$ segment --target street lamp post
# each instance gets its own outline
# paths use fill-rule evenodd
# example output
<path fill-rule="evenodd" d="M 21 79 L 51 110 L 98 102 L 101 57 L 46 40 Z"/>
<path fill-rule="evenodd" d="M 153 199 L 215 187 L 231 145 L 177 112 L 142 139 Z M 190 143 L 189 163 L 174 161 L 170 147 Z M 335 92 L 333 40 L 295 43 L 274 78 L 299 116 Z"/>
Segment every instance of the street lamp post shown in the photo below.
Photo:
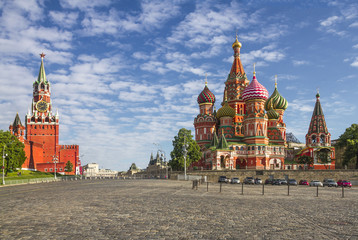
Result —
<path fill-rule="evenodd" d="M 185 135 L 184 137 L 183 151 L 184 159 L 184 176 L 185 180 L 187 180 L 186 165 L 186 160 L 187 154 L 188 150 L 187 152 L 188 145 L 185 140 Z"/>
<path fill-rule="evenodd" d="M 58 159 L 56 155 L 53 156 L 54 168 L 54 176 L 55 180 L 57 180 L 56 173 L 56 164 Z"/>
<path fill-rule="evenodd" d="M 7 156 L 9 155 L 5 154 L 5 149 L 7 144 L 5 144 L 4 143 L 3 150 L 3 154 L 2 158 L 3 157 L 2 172 L 2 184 L 5 185 L 4 171 L 5 167 L 4 163 L 5 161 L 6 156 Z M 14 140 L 9 143 L 8 144 L 9 145 L 13 143 L 14 141 Z"/>
<path fill-rule="evenodd" d="M 4 168 L 5 157 L 7 156 L 7 154 L 5 155 L 5 150 L 6 144 L 4 144 L 3 149 L 3 153 L 2 158 L 3 156 L 2 172 L 2 184 L 5 185 L 4 172 L 4 170 L 5 166 Z"/>

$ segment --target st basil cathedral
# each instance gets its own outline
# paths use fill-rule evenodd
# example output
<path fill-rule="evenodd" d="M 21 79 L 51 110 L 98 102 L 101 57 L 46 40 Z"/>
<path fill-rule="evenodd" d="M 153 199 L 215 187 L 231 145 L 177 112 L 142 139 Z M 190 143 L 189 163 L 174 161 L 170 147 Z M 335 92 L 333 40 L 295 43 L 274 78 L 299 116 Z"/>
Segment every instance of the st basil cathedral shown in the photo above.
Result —
<path fill-rule="evenodd" d="M 31 107 L 25 117 L 25 126 L 22 125 L 19 115 L 17 113 L 13 123 L 9 128 L 10 132 L 18 138 L 25 146 L 26 159 L 22 166 L 22 169 L 27 170 L 35 170 L 45 172 L 55 172 L 55 168 L 58 173 L 65 173 L 65 168 L 68 161 L 72 163 L 73 171 L 67 173 L 72 174 L 80 174 L 81 170 L 81 165 L 79 157 L 79 145 L 59 145 L 59 115 L 57 111 L 54 115 L 53 111 L 51 97 L 51 85 L 46 77 L 43 59 L 44 59 L 45 54 L 40 54 L 41 58 L 41 64 L 37 80 L 33 84 L 33 97 Z"/>
<path fill-rule="evenodd" d="M 199 95 L 197 99 L 199 106 L 200 112 L 194 120 L 195 134 L 195 138 L 203 153 L 201 161 L 196 165 L 207 169 L 217 170 L 230 169 L 283 169 L 285 156 L 286 142 L 286 125 L 283 121 L 283 116 L 288 105 L 287 100 L 280 95 L 277 88 L 277 82 L 275 82 L 275 89 L 270 98 L 268 91 L 263 85 L 259 83 L 254 69 L 252 81 L 248 80 L 240 59 L 240 51 L 242 44 L 236 39 L 232 46 L 234 53 L 234 60 L 229 74 L 225 83 L 224 98 L 220 108 L 216 111 L 214 107 L 216 99 L 214 95 L 209 89 L 206 82 L 203 90 Z"/>

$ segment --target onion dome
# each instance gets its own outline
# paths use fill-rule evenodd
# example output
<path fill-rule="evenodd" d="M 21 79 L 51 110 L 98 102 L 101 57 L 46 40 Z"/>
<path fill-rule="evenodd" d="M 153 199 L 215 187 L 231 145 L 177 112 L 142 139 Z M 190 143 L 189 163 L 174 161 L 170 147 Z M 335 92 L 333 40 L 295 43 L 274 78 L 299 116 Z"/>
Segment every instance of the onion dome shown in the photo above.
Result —
<path fill-rule="evenodd" d="M 258 82 L 255 75 L 255 70 L 254 73 L 253 79 L 250 84 L 246 87 L 242 94 L 242 99 L 245 101 L 256 99 L 262 99 L 266 100 L 268 97 L 268 92 L 266 88 Z"/>
<path fill-rule="evenodd" d="M 197 99 L 198 104 L 209 103 L 210 103 L 214 104 L 215 102 L 215 95 L 211 92 L 207 86 L 207 82 L 205 82 L 205 86 L 203 90 L 199 95 Z"/>
<path fill-rule="evenodd" d="M 235 41 L 232 45 L 232 48 L 237 48 L 235 47 L 241 48 L 242 45 L 238 40 L 236 35 L 236 40 Z"/>
<path fill-rule="evenodd" d="M 277 82 L 275 82 L 275 89 L 273 93 L 268 99 L 265 104 L 265 110 L 267 111 L 271 108 L 283 110 L 286 110 L 288 105 L 288 103 L 286 99 L 280 95 L 280 94 L 277 89 Z M 277 80 L 276 78 L 275 80 Z"/>
<path fill-rule="evenodd" d="M 217 111 L 216 116 L 217 118 L 226 117 L 234 117 L 236 114 L 235 110 L 231 107 L 229 105 L 227 101 L 226 92 L 225 93 L 225 102 L 223 106 Z"/>
<path fill-rule="evenodd" d="M 279 117 L 279 113 L 276 112 L 278 111 L 275 111 L 271 106 L 271 109 L 267 111 L 268 120 L 269 119 L 278 119 Z"/>

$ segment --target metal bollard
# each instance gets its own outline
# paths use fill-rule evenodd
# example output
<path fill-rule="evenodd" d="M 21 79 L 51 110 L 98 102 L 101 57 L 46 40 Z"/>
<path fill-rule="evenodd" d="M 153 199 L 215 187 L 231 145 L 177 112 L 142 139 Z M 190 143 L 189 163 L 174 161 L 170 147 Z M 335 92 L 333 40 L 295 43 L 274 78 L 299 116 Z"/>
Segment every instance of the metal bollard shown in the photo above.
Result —
<path fill-rule="evenodd" d="M 266 184 L 262 184 L 262 195 L 264 195 L 264 185 Z"/>
<path fill-rule="evenodd" d="M 344 187 L 342 185 L 342 198 L 344 198 Z"/>
<path fill-rule="evenodd" d="M 241 195 L 244 195 L 244 183 L 242 183 L 242 190 Z"/>
<path fill-rule="evenodd" d="M 316 197 L 318 197 L 318 184 L 317 187 L 317 192 Z"/>
<path fill-rule="evenodd" d="M 288 194 L 287 194 L 289 197 L 289 189 L 290 185 L 288 184 L 287 183 L 288 189 Z"/>
<path fill-rule="evenodd" d="M 222 186 L 222 182 L 220 182 L 220 192 L 221 194 Z"/>
<path fill-rule="evenodd" d="M 207 191 L 208 193 L 209 186 L 209 182 L 207 182 Z"/>

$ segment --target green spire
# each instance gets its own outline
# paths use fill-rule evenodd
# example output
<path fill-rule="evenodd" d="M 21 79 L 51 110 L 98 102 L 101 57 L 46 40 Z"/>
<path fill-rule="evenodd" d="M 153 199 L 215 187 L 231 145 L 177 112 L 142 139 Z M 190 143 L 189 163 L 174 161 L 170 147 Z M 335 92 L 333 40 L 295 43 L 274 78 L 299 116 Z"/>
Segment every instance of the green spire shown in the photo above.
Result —
<path fill-rule="evenodd" d="M 224 134 L 224 133 L 222 128 L 222 132 L 221 137 L 219 143 L 217 147 L 217 149 L 226 149 L 228 148 L 228 144 Z"/>
<path fill-rule="evenodd" d="M 20 119 L 18 114 L 17 112 L 15 119 L 13 123 L 13 127 L 20 126 L 18 125 L 22 126 L 21 120 Z"/>
<path fill-rule="evenodd" d="M 211 147 L 217 147 L 219 142 L 218 137 L 214 128 L 213 134 L 213 138 L 211 143 Z"/>
<path fill-rule="evenodd" d="M 43 59 L 45 55 L 46 54 L 42 53 L 40 54 L 41 58 L 41 64 L 39 72 L 38 78 L 36 82 L 39 83 L 43 82 L 45 84 L 49 83 L 48 82 L 46 78 L 46 76 L 44 66 Z"/>

